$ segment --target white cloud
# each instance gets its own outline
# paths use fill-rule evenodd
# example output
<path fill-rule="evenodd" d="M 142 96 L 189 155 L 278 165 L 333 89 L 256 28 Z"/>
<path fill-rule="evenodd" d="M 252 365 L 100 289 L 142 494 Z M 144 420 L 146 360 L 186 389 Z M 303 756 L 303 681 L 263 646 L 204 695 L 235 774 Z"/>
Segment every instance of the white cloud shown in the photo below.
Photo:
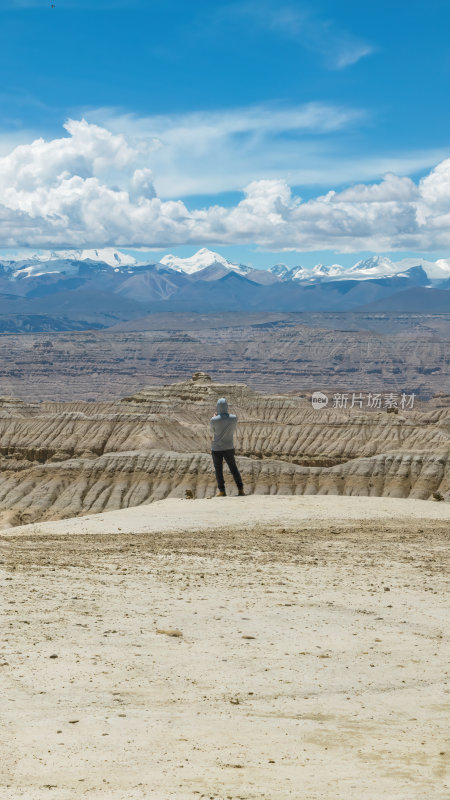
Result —
<path fill-rule="evenodd" d="M 237 109 L 144 117 L 122 114 L 112 109 L 98 109 L 87 114 L 87 119 L 117 134 L 125 134 L 128 142 L 135 148 L 148 148 L 147 166 L 151 167 L 158 195 L 164 198 L 210 195 L 230 191 L 239 191 L 252 180 L 282 178 L 292 186 L 336 186 L 356 181 L 372 181 L 389 172 L 404 175 L 428 169 L 446 156 L 448 151 L 441 150 L 405 151 L 397 156 L 368 157 L 342 151 L 342 132 L 360 125 L 365 119 L 365 113 L 357 109 L 313 103 L 298 107 L 263 105 Z"/>
<path fill-rule="evenodd" d="M 361 203 L 379 203 L 396 201 L 403 202 L 414 201 L 419 196 L 418 188 L 414 182 L 408 177 L 400 177 L 391 173 L 387 173 L 384 177 L 383 181 L 377 184 L 368 185 L 364 184 L 358 184 L 350 187 L 337 194 L 331 193 L 336 203 L 346 203 L 350 202 Z"/>
<path fill-rule="evenodd" d="M 310 103 L 298 107 L 263 105 L 236 109 L 167 115 L 158 115 L 140 118 L 129 114 L 121 114 L 111 109 L 99 109 L 87 114 L 87 118 L 117 133 L 126 132 L 128 140 L 138 147 L 151 140 L 154 151 L 149 157 L 159 195 L 163 197 L 184 196 L 195 194 L 214 194 L 225 191 L 235 191 L 254 179 L 281 176 L 290 181 L 298 180 L 302 184 L 319 183 L 323 180 L 326 168 L 323 158 L 331 168 L 332 161 L 330 141 L 335 134 L 360 122 L 365 113 L 355 109 L 317 103 Z M 331 153 L 327 159 L 327 148 Z"/>
<path fill-rule="evenodd" d="M 296 42 L 299 46 L 319 55 L 328 69 L 339 70 L 355 64 L 361 59 L 373 53 L 375 49 L 372 45 L 337 25 L 332 19 L 321 17 L 313 7 L 308 8 L 304 3 L 300 9 L 297 5 L 275 3 L 271 0 L 249 0 L 236 4 L 231 4 L 225 12 L 218 12 L 221 17 L 236 17 L 247 18 L 260 27 L 270 30 Z"/>
<path fill-rule="evenodd" d="M 0 242 L 3 247 L 82 247 L 127 246 L 163 248 L 178 244 L 256 244 L 273 250 L 294 249 L 302 251 L 331 249 L 342 251 L 438 250 L 450 248 L 450 159 L 443 161 L 417 183 L 408 178 L 389 173 L 380 181 L 369 185 L 358 183 L 340 192 L 332 191 L 305 202 L 295 195 L 284 179 L 259 179 L 248 182 L 242 201 L 230 208 L 217 205 L 191 210 L 180 200 L 160 200 L 155 191 L 149 161 L 156 164 L 163 150 L 145 137 L 130 142 L 124 135 L 82 120 L 66 123 L 67 136 L 49 141 L 38 139 L 27 145 L 20 145 L 0 159 Z M 229 126 L 236 127 L 236 120 L 232 115 Z"/>

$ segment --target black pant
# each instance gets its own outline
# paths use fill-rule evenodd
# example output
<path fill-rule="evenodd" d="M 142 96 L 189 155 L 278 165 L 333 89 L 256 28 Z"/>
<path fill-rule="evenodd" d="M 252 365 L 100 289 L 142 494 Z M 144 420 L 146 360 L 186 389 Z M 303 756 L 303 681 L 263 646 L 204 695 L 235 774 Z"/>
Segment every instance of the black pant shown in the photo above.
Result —
<path fill-rule="evenodd" d="M 212 451 L 212 455 L 218 487 L 219 491 L 225 491 L 225 486 L 223 472 L 223 460 L 224 458 L 239 490 L 243 489 L 243 483 L 235 459 L 235 449 L 227 449 L 229 450 L 216 451 Z"/>

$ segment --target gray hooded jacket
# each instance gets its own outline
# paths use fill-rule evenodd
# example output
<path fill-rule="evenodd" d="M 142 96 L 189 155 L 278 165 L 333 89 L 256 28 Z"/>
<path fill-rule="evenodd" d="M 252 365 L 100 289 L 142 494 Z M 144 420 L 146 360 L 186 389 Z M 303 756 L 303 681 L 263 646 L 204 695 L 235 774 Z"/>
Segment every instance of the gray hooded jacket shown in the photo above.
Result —
<path fill-rule="evenodd" d="M 220 398 L 217 402 L 217 414 L 210 419 L 210 426 L 214 436 L 212 447 L 212 451 L 220 451 L 234 449 L 233 435 L 237 424 L 237 416 L 233 414 L 228 414 L 228 405 L 225 398 Z"/>

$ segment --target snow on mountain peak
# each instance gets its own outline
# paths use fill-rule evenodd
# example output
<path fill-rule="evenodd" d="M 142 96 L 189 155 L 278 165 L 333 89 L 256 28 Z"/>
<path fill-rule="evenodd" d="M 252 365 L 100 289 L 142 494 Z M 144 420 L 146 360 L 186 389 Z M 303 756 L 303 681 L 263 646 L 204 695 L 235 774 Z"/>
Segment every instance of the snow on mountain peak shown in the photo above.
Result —
<path fill-rule="evenodd" d="M 281 263 L 271 266 L 268 271 L 280 281 L 299 281 L 320 282 L 350 280 L 365 280 L 395 276 L 404 277 L 412 267 L 422 267 L 432 282 L 447 281 L 450 277 L 450 258 L 441 258 L 431 262 L 419 257 L 409 257 L 395 262 L 383 255 L 375 255 L 356 262 L 353 266 L 345 267 L 339 264 L 324 265 L 319 263 L 313 267 L 291 266 Z M 75 262 L 92 262 L 92 267 L 106 264 L 117 272 L 130 270 L 148 263 L 113 247 L 103 248 L 29 251 L 3 251 L 3 258 L 0 250 L 0 270 L 5 274 L 10 274 L 13 280 L 42 276 L 52 273 L 61 273 L 66 275 L 77 274 L 80 265 Z M 224 276 L 224 272 L 232 272 L 242 275 L 251 274 L 257 268 L 231 262 L 221 254 L 204 247 L 185 259 L 172 254 L 164 255 L 160 260 L 161 264 L 170 269 L 191 275 L 213 266 L 207 276 L 209 280 Z"/>
<path fill-rule="evenodd" d="M 435 280 L 446 280 L 450 278 L 450 258 L 444 258 L 438 259 L 434 262 L 429 261 L 422 258 L 405 258 L 398 262 L 397 261 L 396 267 L 403 267 L 405 270 L 415 266 L 421 266 L 425 271 L 430 279 Z"/>
<path fill-rule="evenodd" d="M 393 263 L 388 257 L 376 255 L 356 262 L 353 268 L 376 268 L 387 264 L 392 265 Z"/>
<path fill-rule="evenodd" d="M 395 263 L 388 258 L 383 256 L 374 256 L 367 259 L 358 261 L 355 265 L 349 268 L 347 272 L 351 277 L 366 278 L 373 278 L 385 276 L 396 273 L 398 270 Z"/>
<path fill-rule="evenodd" d="M 52 252 L 50 256 L 51 260 L 56 259 L 67 259 L 80 261 L 89 260 L 96 262 L 105 263 L 112 267 L 134 266 L 138 263 L 135 258 L 111 247 L 106 247 L 108 248 L 59 251 Z M 41 256 L 40 260 L 47 260 L 48 256 L 45 258 Z"/>
<path fill-rule="evenodd" d="M 112 247 L 107 247 L 100 249 L 87 249 L 57 250 L 53 251 L 45 250 L 34 252 L 26 251 L 22 251 L 12 254 L 8 254 L 8 260 L 12 262 L 25 262 L 29 263 L 46 262 L 66 260 L 81 261 L 88 260 L 96 262 L 105 263 L 112 267 L 134 266 L 138 264 L 137 260 L 132 256 L 124 253 Z"/>
<path fill-rule="evenodd" d="M 91 249 L 81 250 L 80 260 L 89 260 L 102 262 L 114 267 L 127 266 L 135 266 L 138 262 L 133 256 L 129 255 L 110 247 L 111 248 L 95 249 Z M 79 253 L 80 251 L 75 251 Z"/>
<path fill-rule="evenodd" d="M 280 278 L 284 278 L 290 273 L 290 269 L 287 265 L 283 264 L 277 264 L 268 268 L 268 271 L 274 275 Z"/>
<path fill-rule="evenodd" d="M 193 255 L 187 258 L 183 258 L 170 254 L 165 256 L 160 259 L 160 263 L 172 269 L 190 274 L 194 273 L 215 264 L 220 264 L 229 269 L 237 271 L 241 271 L 239 265 L 234 264 L 221 255 L 206 248 L 202 248 Z"/>
<path fill-rule="evenodd" d="M 342 266 L 338 264 L 334 264 L 329 266 L 324 265 L 320 263 L 313 267 L 312 272 L 314 277 L 319 277 L 332 278 L 339 277 L 343 274 L 344 270 Z"/>
<path fill-rule="evenodd" d="M 292 280 L 300 281 L 309 279 L 311 277 L 310 272 L 301 266 L 296 266 L 291 268 L 289 277 Z"/>

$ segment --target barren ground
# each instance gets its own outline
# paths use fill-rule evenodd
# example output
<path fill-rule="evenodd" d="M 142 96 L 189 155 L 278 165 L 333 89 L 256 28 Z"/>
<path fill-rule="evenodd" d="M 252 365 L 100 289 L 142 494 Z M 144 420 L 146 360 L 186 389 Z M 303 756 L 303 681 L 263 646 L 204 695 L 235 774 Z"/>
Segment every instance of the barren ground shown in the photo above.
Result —
<path fill-rule="evenodd" d="M 1 768 L 0 797 L 5 800 L 100 798 L 104 800 L 160 800 L 192 798 L 280 800 L 303 798 L 310 800 L 444 800 L 450 794 L 449 687 L 448 547 L 450 507 L 445 503 L 380 498 L 259 496 L 193 501 L 171 500 L 96 516 L 10 529 L 2 536 L 3 623 L 0 677 L 2 684 Z M 181 631 L 181 637 L 160 631 Z"/>

